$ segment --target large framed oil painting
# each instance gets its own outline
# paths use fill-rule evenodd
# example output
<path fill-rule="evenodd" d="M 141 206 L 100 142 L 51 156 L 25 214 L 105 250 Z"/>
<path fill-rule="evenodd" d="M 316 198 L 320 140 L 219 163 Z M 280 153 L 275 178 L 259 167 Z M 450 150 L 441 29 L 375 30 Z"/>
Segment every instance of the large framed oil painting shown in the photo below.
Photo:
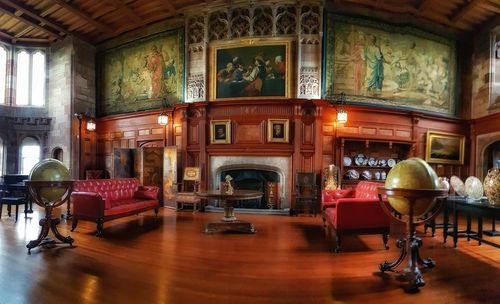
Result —
<path fill-rule="evenodd" d="M 99 95 L 98 112 L 100 116 L 153 109 L 162 107 L 162 99 L 167 98 L 170 103 L 183 101 L 184 95 L 184 32 L 181 28 L 157 34 L 105 51 L 98 56 L 99 84 Z"/>
<path fill-rule="evenodd" d="M 456 64 L 456 48 L 453 40 L 438 36 L 408 27 L 399 27 L 367 20 L 329 14 L 327 20 L 327 34 L 325 49 L 325 94 L 330 93 L 338 94 L 344 92 L 348 97 L 349 101 L 407 108 L 427 112 L 433 112 L 448 116 L 455 116 Z"/>
<path fill-rule="evenodd" d="M 271 99 L 278 98 L 287 98 L 291 97 L 291 70 L 290 59 L 291 53 L 290 48 L 291 42 L 288 40 L 261 40 L 249 39 L 232 43 L 214 44 L 211 47 L 210 88 L 210 100 L 261 98 Z"/>
<path fill-rule="evenodd" d="M 465 138 L 463 135 L 439 132 L 428 131 L 426 139 L 426 162 L 431 163 L 451 164 L 462 165 L 464 162 L 464 158 Z"/>

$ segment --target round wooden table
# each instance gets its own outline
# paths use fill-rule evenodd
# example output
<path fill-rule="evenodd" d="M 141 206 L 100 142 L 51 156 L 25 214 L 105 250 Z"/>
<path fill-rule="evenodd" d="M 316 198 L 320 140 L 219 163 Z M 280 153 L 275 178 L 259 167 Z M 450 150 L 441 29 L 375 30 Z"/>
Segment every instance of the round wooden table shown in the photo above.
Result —
<path fill-rule="evenodd" d="M 224 206 L 224 216 L 221 220 L 221 222 L 207 224 L 204 231 L 206 233 L 210 233 L 222 230 L 226 230 L 247 233 L 256 233 L 253 224 L 246 222 L 237 220 L 234 214 L 234 209 L 233 202 L 236 201 L 243 200 L 258 199 L 262 197 L 263 193 L 258 191 L 248 190 L 236 190 L 230 194 L 216 190 L 210 190 L 208 191 L 202 191 L 194 193 L 199 197 L 205 199 L 217 199 L 221 201 Z"/>

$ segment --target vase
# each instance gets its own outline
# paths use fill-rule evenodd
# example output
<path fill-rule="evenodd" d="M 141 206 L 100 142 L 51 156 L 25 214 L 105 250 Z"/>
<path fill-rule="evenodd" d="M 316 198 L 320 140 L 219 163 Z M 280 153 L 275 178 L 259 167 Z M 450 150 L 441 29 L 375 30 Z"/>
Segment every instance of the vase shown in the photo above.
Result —
<path fill-rule="evenodd" d="M 449 190 L 450 188 L 450 184 L 447 177 L 439 177 L 438 179 L 439 187 L 440 189 L 444 189 Z"/>
<path fill-rule="evenodd" d="M 493 168 L 488 171 L 488 173 L 486 177 L 485 177 L 483 185 L 484 185 L 484 190 L 487 197 L 491 205 L 500 205 L 500 168 Z"/>

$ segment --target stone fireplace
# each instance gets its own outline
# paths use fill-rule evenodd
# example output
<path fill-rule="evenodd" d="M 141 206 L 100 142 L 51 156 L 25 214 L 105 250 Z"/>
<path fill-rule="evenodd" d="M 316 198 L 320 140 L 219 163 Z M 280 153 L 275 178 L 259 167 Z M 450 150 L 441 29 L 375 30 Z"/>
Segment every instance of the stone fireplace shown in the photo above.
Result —
<path fill-rule="evenodd" d="M 291 157 L 271 156 L 270 157 L 248 156 L 210 156 L 210 162 L 209 173 L 210 189 L 218 189 L 221 182 L 227 174 L 231 175 L 234 180 L 236 188 L 262 191 L 262 187 L 264 187 L 266 182 L 275 182 L 279 183 L 279 190 L 280 195 L 279 200 L 279 209 L 284 210 L 290 208 L 291 186 L 290 171 L 291 161 Z M 266 197 L 264 196 L 262 201 L 251 201 L 243 203 L 243 205 L 237 207 L 256 209 L 265 209 L 266 205 L 265 201 Z"/>

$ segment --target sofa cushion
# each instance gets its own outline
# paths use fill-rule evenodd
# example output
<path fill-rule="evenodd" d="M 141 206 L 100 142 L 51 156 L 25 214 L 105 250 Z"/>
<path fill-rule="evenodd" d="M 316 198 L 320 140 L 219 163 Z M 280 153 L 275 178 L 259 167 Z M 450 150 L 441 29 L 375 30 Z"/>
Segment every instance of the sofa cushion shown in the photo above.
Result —
<path fill-rule="evenodd" d="M 156 200 L 158 195 L 157 192 L 156 192 L 149 190 L 144 190 L 140 189 L 136 191 L 135 192 L 133 196 L 133 197 L 137 199 L 149 199 Z"/>
<path fill-rule="evenodd" d="M 94 192 L 100 194 L 103 199 L 108 199 L 112 201 L 118 200 L 126 198 L 132 198 L 139 186 L 138 180 L 134 178 L 119 178 L 117 179 L 91 180 L 81 180 L 75 181 L 73 191 L 78 192 Z"/>
<path fill-rule="evenodd" d="M 322 190 L 321 209 L 322 210 L 323 210 L 327 207 L 334 207 L 336 204 L 337 199 L 342 198 L 352 197 L 354 195 L 354 191 L 351 189 L 339 189 L 335 190 Z"/>

